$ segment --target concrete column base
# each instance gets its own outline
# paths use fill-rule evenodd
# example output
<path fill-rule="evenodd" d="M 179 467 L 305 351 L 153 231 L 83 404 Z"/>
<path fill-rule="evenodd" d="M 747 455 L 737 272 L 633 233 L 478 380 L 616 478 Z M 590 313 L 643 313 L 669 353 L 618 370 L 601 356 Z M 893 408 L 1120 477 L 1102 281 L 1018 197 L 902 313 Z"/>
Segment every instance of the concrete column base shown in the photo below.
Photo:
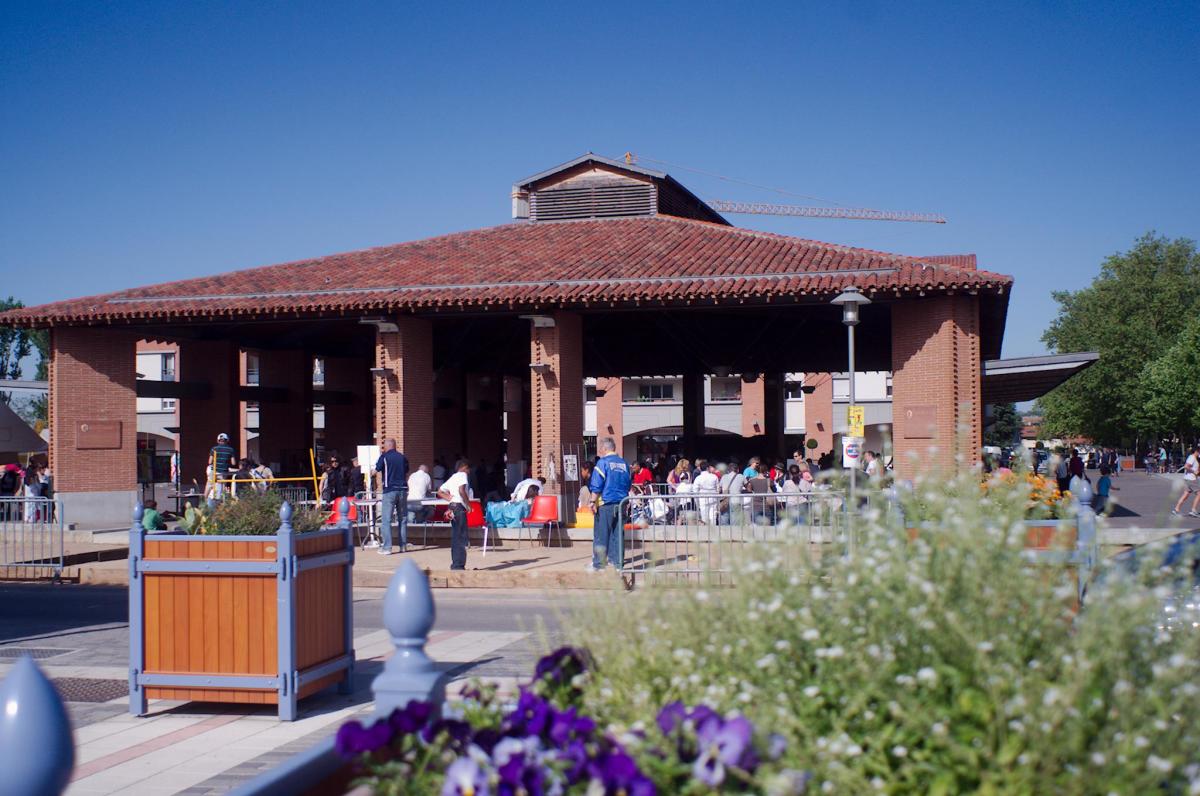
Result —
<path fill-rule="evenodd" d="M 134 508 L 137 502 L 138 494 L 137 490 L 114 490 L 112 491 L 56 492 L 54 497 L 62 502 L 62 521 L 81 529 L 113 528 L 130 527 Z"/>

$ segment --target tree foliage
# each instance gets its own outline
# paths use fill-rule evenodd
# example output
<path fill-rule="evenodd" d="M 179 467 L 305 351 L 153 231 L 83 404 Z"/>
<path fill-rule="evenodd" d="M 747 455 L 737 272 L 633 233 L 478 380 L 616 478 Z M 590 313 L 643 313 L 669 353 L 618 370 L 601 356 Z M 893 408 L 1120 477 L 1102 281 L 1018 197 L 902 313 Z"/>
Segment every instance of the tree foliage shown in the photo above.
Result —
<path fill-rule="evenodd" d="M 984 445 L 1002 447 L 1014 445 L 1022 428 L 1021 419 L 1013 402 L 994 405 L 993 410 L 992 423 L 984 435 Z"/>
<path fill-rule="evenodd" d="M 36 353 L 35 380 L 46 380 L 48 373 L 49 351 L 49 334 L 43 330 L 31 330 L 0 326 L 0 379 L 21 379 L 23 375 L 22 361 Z M 26 421 L 46 420 L 47 412 L 46 396 L 42 394 L 19 402 L 14 408 Z M 0 312 L 25 307 L 21 301 L 11 296 L 0 301 Z M 0 401 L 6 404 L 12 404 L 12 393 L 0 390 Z"/>
<path fill-rule="evenodd" d="M 1200 305 L 1200 260 L 1195 241 L 1148 234 L 1139 239 L 1129 251 L 1108 256 L 1091 286 L 1075 292 L 1061 291 L 1053 293 L 1060 309 L 1043 336 L 1043 341 L 1058 353 L 1097 351 L 1100 361 L 1043 397 L 1044 410 L 1043 430 L 1055 436 L 1086 436 L 1102 444 L 1118 444 L 1131 438 L 1133 431 L 1166 432 L 1180 429 L 1147 426 L 1158 422 L 1141 409 L 1148 396 L 1142 373 L 1173 347 Z"/>

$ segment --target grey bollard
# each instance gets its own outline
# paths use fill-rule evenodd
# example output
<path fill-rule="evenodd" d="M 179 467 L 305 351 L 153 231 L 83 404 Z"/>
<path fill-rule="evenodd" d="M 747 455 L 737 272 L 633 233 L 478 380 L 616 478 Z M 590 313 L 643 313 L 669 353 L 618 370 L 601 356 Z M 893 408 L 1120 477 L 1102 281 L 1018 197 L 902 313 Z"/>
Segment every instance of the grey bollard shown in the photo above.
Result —
<path fill-rule="evenodd" d="M 64 791 L 70 779 L 75 763 L 75 752 L 70 722 L 63 702 L 54 687 L 30 657 L 23 655 L 0 685 L 0 796 L 56 796 Z"/>
<path fill-rule="evenodd" d="M 444 700 L 445 678 L 425 651 L 424 647 L 435 619 L 435 607 L 432 592 L 425 574 L 412 559 L 405 559 L 393 574 L 384 597 L 383 622 L 396 649 L 372 684 L 376 715 L 387 716 L 395 709 L 404 707 L 412 700 L 431 702 L 439 715 Z"/>
<path fill-rule="evenodd" d="M 290 503 L 284 500 L 280 508 L 279 513 L 281 524 L 278 533 L 292 533 L 293 530 L 291 522 L 293 515 L 293 509 Z"/>
<path fill-rule="evenodd" d="M 350 502 L 348 498 L 343 497 L 338 500 L 337 507 L 337 514 L 338 518 L 336 523 L 336 527 L 344 529 L 350 527 L 349 510 L 350 512 Z"/>
<path fill-rule="evenodd" d="M 1070 488 L 1076 500 L 1076 518 L 1077 528 L 1076 561 L 1079 568 L 1079 599 L 1083 601 L 1091 575 L 1098 562 L 1098 540 L 1096 515 L 1093 506 L 1094 494 L 1090 481 L 1076 477 L 1071 479 Z"/>

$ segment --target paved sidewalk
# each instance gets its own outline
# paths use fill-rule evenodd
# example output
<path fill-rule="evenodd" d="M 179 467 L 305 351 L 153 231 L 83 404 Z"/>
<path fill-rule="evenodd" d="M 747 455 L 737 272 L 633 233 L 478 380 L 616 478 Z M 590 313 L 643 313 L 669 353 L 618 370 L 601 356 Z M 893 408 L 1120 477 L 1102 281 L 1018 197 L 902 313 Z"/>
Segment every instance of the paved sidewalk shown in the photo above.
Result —
<path fill-rule="evenodd" d="M 355 646 L 358 662 L 353 695 L 339 695 L 332 688 L 301 702 L 298 721 L 278 722 L 273 707 L 151 701 L 149 717 L 128 716 L 128 652 L 127 597 L 125 588 L 37 584 L 0 584 L 0 599 L 13 610 L 0 615 L 0 678 L 6 674 L 19 654 L 32 654 L 65 697 L 75 733 L 77 766 L 69 794 L 221 794 L 331 733 L 343 720 L 372 710 L 370 684 L 393 648 L 382 623 L 382 589 L 355 590 Z M 438 596 L 438 619 L 426 650 L 451 677 L 449 692 L 453 697 L 470 678 L 483 677 L 512 692 L 518 680 L 527 678 L 545 643 L 552 643 L 556 623 L 552 602 L 541 592 L 455 591 Z M 544 642 L 538 628 L 545 621 L 551 635 Z"/>

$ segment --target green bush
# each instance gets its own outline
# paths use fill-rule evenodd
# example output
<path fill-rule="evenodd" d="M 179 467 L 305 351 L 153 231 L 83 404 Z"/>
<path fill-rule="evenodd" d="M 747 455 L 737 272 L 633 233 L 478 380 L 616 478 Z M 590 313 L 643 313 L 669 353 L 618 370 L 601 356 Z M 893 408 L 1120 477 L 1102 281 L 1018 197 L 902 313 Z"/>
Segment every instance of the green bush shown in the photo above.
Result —
<path fill-rule="evenodd" d="M 194 509 L 190 506 L 182 524 L 188 532 L 213 535 L 274 535 L 280 527 L 279 513 L 284 500 L 278 491 L 270 490 L 264 493 L 247 490 L 235 499 L 229 499 L 219 503 L 210 513 L 205 509 Z M 291 524 L 294 531 L 300 533 L 318 530 L 325 524 L 326 515 L 310 508 L 294 508 Z"/>
<path fill-rule="evenodd" d="M 1109 573 L 1078 611 L 1074 581 L 1062 566 L 1032 565 L 1023 547 L 1028 484 L 990 490 L 985 508 L 976 474 L 916 487 L 939 512 L 911 542 L 900 523 L 870 510 L 858 525 L 858 543 L 853 556 L 753 543 L 735 557 L 733 588 L 701 585 L 679 588 L 650 585 L 629 595 L 581 603 L 565 625 L 571 642 L 589 648 L 597 666 L 584 698 L 589 712 L 620 727 L 647 727 L 659 706 L 676 700 L 744 714 L 760 728 L 787 737 L 786 767 L 814 773 L 813 788 L 833 793 L 1103 793 L 1200 792 L 1200 632 L 1168 633 L 1159 628 L 1159 609 L 1170 574 L 1148 570 L 1138 577 Z"/>

